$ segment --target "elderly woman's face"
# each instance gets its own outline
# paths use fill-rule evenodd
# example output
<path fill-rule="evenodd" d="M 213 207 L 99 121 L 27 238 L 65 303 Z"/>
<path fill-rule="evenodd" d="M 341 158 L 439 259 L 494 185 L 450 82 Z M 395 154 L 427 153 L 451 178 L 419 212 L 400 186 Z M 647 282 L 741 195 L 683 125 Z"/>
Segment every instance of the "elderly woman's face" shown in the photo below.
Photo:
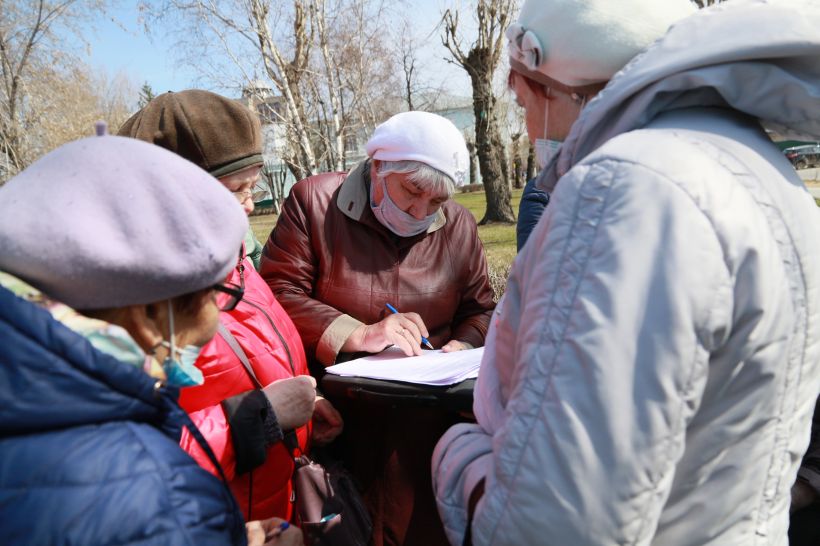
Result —
<path fill-rule="evenodd" d="M 233 193 L 235 197 L 245 210 L 246 214 L 250 214 L 254 209 L 253 194 L 253 190 L 259 179 L 262 167 L 261 165 L 246 168 L 239 171 L 219 178 L 219 180 L 227 189 Z"/>
<path fill-rule="evenodd" d="M 410 178 L 410 173 L 390 173 L 384 177 L 387 190 L 392 201 L 402 210 L 420 221 L 434 213 L 450 198 L 446 192 L 441 193 L 421 188 Z M 380 204 L 383 198 L 382 185 L 376 184 L 374 190 L 374 198 L 376 205 Z M 374 175 L 371 179 L 375 181 L 375 168 L 370 174 Z"/>
<path fill-rule="evenodd" d="M 562 141 L 567 137 L 573 124 L 580 115 L 582 105 L 572 99 L 570 95 L 559 91 L 553 90 L 548 98 L 545 90 L 538 84 L 530 84 L 525 77 L 512 71 L 509 83 L 517 104 L 525 110 L 525 118 L 529 140 L 533 143 L 538 139 L 550 139 Z M 547 107 L 549 111 L 547 116 Z"/>
<path fill-rule="evenodd" d="M 180 346 L 191 345 L 201 346 L 208 342 L 215 335 L 218 323 L 219 311 L 216 292 L 212 290 L 205 290 L 195 296 L 192 300 L 187 302 L 180 308 L 175 309 L 174 316 L 174 329 L 176 338 L 175 342 Z"/>

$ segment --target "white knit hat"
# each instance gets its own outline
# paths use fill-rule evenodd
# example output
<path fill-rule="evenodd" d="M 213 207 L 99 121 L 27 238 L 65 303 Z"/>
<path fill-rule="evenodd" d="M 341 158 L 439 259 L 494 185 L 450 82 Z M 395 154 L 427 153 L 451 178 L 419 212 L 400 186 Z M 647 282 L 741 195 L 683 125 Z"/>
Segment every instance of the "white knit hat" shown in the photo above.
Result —
<path fill-rule="evenodd" d="M 513 69 L 548 85 L 539 74 L 582 93 L 584 87 L 593 87 L 609 80 L 635 56 L 664 34 L 673 23 L 695 12 L 697 7 L 689 0 L 525 0 L 516 23 L 510 26 L 507 31 L 510 62 Z"/>
<path fill-rule="evenodd" d="M 366 145 L 366 152 L 370 158 L 382 161 L 396 161 L 409 160 L 421 162 L 438 170 L 450 177 L 457 187 L 466 183 L 466 175 L 469 162 L 469 157 L 464 138 L 456 126 L 446 118 L 432 113 L 417 111 L 411 111 L 394 115 L 376 128 L 373 135 Z"/>
<path fill-rule="evenodd" d="M 225 187 L 199 167 L 162 148 L 132 138 L 97 136 L 71 142 L 51 151 L 0 188 L 0 269 L 16 276 L 55 299 L 79 310 L 109 308 L 160 301 L 202 289 L 222 281 L 235 264 L 249 222 L 241 206 Z"/>

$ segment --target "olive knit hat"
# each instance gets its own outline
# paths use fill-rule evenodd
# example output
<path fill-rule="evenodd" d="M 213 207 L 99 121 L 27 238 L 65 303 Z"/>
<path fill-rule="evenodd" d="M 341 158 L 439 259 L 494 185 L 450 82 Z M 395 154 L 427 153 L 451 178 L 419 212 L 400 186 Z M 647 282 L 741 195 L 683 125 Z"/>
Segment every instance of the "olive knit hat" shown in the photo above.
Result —
<path fill-rule="evenodd" d="M 234 266 L 248 223 L 242 207 L 221 183 L 193 164 L 165 150 L 133 139 L 110 136 L 96 136 L 68 143 L 43 156 L 0 188 L 0 269 L 18 277 L 53 298 L 77 309 L 102 309 L 157 302 L 206 288 L 224 280 Z"/>
<path fill-rule="evenodd" d="M 251 166 L 263 164 L 261 124 L 255 113 L 239 102 L 205 90 L 187 90 L 179 92 L 168 92 L 156 97 L 124 123 L 117 135 L 135 138 L 160 146 L 194 163 L 215 177 L 221 177 Z"/>

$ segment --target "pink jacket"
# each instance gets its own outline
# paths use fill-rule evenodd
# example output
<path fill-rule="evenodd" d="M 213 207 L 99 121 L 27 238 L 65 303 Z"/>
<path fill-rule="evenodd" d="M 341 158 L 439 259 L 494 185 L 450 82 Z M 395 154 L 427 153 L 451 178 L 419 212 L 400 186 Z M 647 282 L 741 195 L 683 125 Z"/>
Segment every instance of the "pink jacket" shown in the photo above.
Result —
<path fill-rule="evenodd" d="M 182 389 L 179 403 L 189 413 L 217 456 L 246 519 L 262 519 L 275 516 L 286 519 L 291 517 L 291 477 L 293 470 L 293 459 L 282 441 L 268 448 L 265 462 L 251 471 L 240 475 L 236 474 L 236 455 L 228 421 L 220 403 L 227 398 L 255 389 L 252 381 L 240 360 L 221 336 L 217 335 L 202 349 L 197 365 L 205 377 L 204 385 Z M 220 313 L 220 320 L 233 335 L 244 350 L 259 381 L 265 386 L 276 380 L 308 374 L 305 355 L 300 337 L 293 323 L 254 268 L 249 259 L 244 258 L 245 295 L 234 311 Z M 182 447 L 197 460 L 200 465 L 217 475 L 217 471 L 190 435 L 185 430 L 181 442 Z M 309 425 L 296 430 L 300 447 L 305 451 L 309 435 Z M 240 284 L 238 266 L 226 280 L 231 283 Z"/>

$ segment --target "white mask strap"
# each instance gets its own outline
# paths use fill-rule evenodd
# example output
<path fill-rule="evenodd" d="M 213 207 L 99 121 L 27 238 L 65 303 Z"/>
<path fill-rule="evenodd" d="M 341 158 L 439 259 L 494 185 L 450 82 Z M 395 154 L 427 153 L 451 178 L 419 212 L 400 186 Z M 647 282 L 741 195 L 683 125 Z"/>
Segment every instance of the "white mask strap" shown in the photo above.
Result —
<path fill-rule="evenodd" d="M 549 110 L 549 106 L 551 95 L 551 88 L 547 87 L 546 90 L 546 95 L 547 99 L 545 102 L 544 125 L 544 133 L 543 137 L 546 141 L 547 137 L 548 120 Z"/>
<path fill-rule="evenodd" d="M 171 301 L 169 298 L 168 303 L 169 322 L 170 338 L 169 342 L 170 346 L 170 355 L 172 359 L 176 358 L 175 336 L 174 333 L 174 323 L 173 306 Z"/>

